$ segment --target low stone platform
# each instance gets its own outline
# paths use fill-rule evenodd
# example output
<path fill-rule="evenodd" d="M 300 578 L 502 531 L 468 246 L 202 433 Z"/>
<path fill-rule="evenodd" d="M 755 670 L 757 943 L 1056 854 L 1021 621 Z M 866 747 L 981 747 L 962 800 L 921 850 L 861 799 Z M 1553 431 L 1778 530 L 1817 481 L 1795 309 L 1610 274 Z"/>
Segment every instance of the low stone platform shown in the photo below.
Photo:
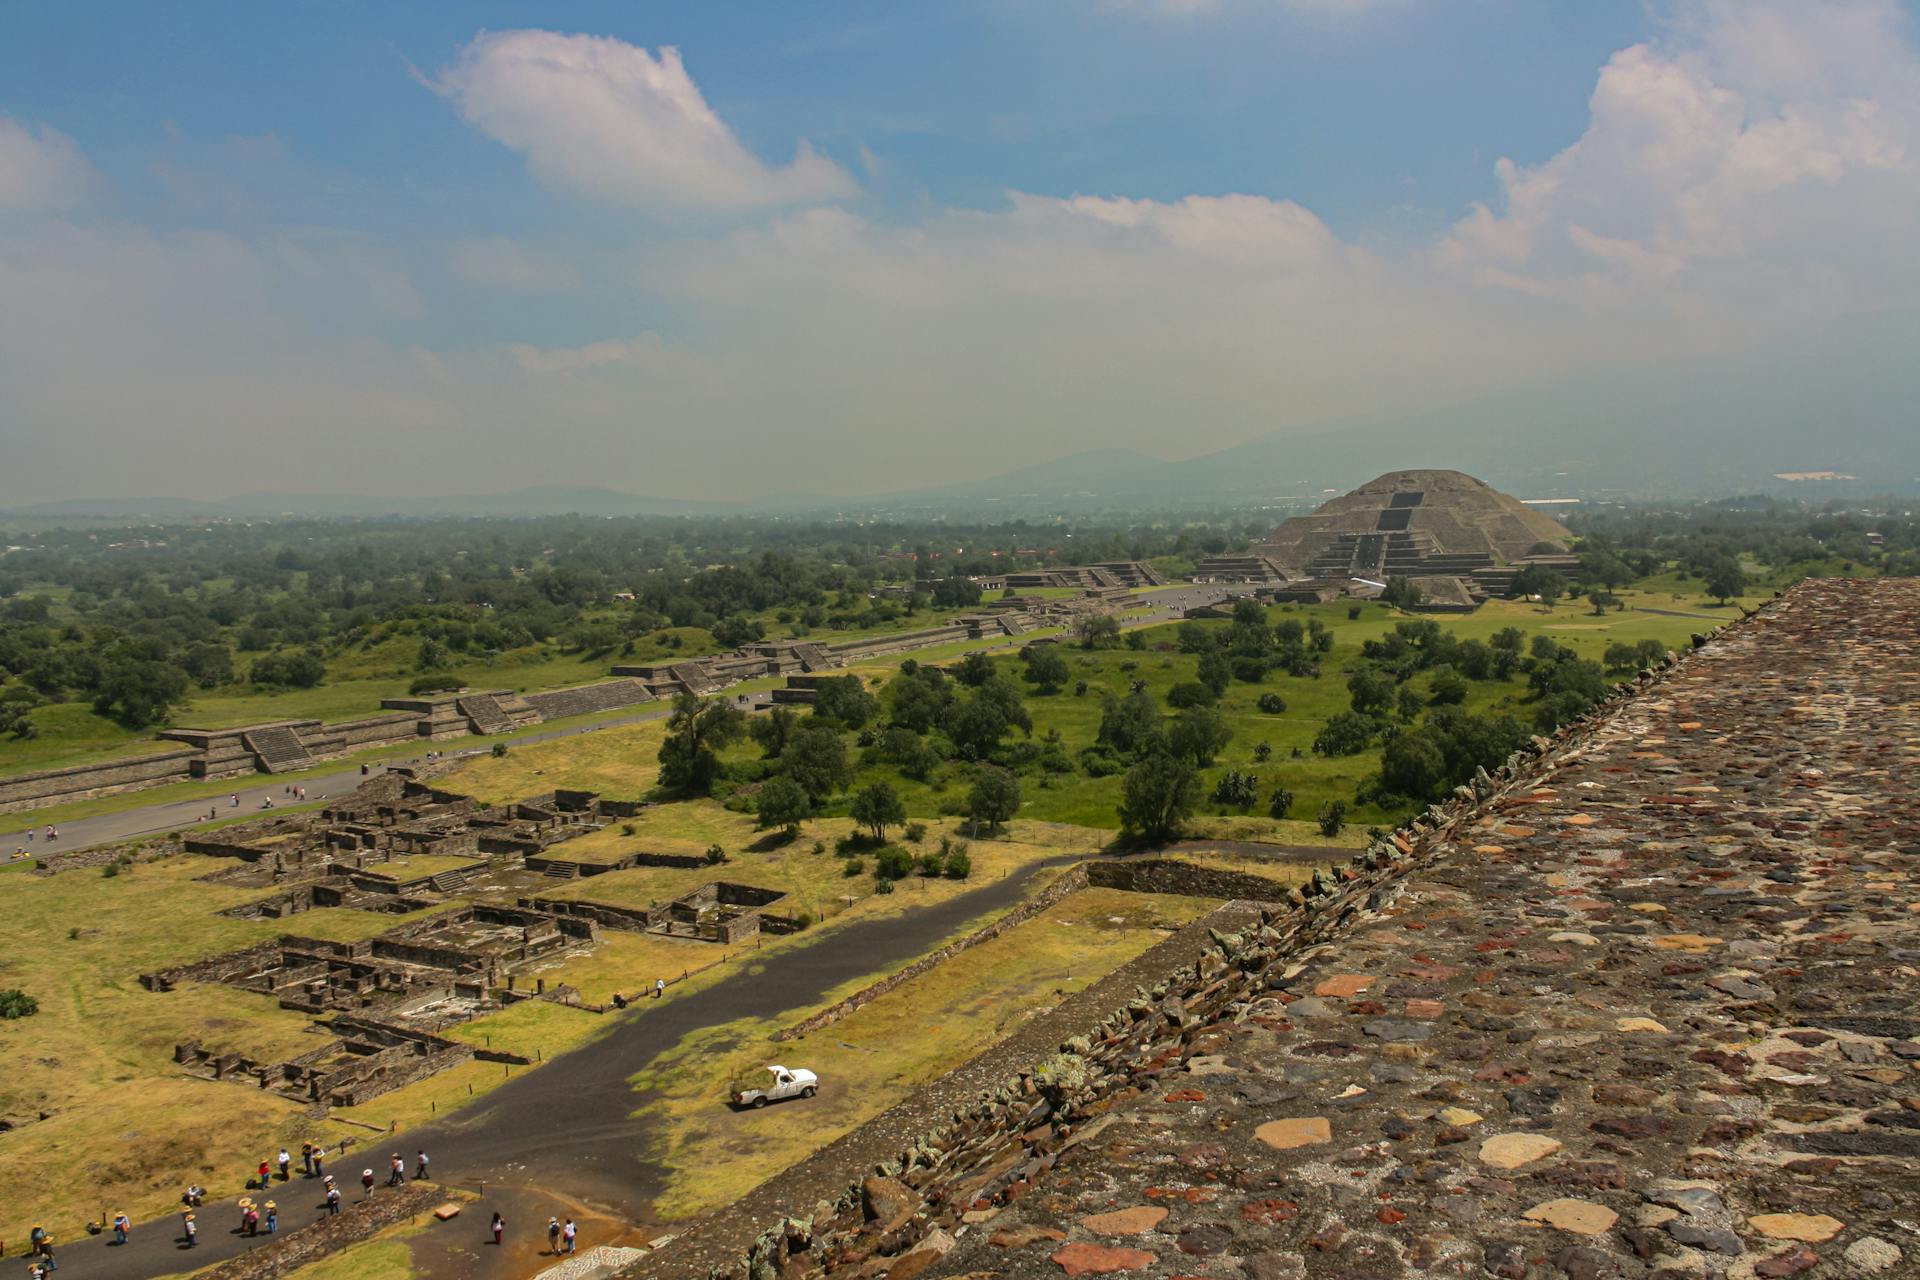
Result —
<path fill-rule="evenodd" d="M 1461 1276 L 1517 1280 L 1920 1275 L 1920 700 L 1920 580 L 1811 581 L 1510 766 L 1355 863 L 1107 1017 L 1094 1035 L 1028 1067 L 852 1187 L 825 1187 L 811 1220 L 776 1223 L 720 1275 L 881 1277 L 1244 1276 L 1257 1280 Z M 670 1248 L 647 1272 L 671 1275 Z"/>

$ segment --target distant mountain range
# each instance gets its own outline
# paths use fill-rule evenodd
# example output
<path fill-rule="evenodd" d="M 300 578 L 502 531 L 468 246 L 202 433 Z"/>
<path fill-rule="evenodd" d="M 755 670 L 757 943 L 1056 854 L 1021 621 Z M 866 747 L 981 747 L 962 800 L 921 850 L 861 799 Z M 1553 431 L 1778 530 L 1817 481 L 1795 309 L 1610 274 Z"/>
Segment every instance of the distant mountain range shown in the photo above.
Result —
<path fill-rule="evenodd" d="M 139 518 L 432 515 L 696 515 L 812 513 L 1045 517 L 1066 512 L 1267 506 L 1301 508 L 1391 470 L 1438 467 L 1464 471 L 1522 499 L 1557 497 L 1681 498 L 1770 492 L 1819 498 L 1920 492 L 1920 323 L 1901 315 L 1832 334 L 1819 346 L 1632 376 L 1595 376 L 1414 413 L 1266 434 L 1212 454 L 1170 462 L 1119 447 L 1095 449 L 1018 468 L 987 479 L 852 496 L 785 494 L 732 503 L 639 496 L 603 487 L 545 486 L 491 494 L 416 498 L 249 493 L 218 501 L 165 498 L 52 501 L 13 509 L 19 516 Z M 1791 473 L 1835 473 L 1856 479 L 1783 480 Z"/>

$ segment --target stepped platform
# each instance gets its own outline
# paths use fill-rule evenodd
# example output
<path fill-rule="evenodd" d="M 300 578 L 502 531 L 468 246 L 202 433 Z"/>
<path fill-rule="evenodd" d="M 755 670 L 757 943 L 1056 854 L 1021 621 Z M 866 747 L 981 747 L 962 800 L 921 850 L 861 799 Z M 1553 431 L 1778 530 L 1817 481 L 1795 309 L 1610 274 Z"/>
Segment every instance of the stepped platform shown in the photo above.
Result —
<path fill-rule="evenodd" d="M 1920 580 L 1812 580 L 1503 766 L 1403 830 L 1157 981 L 1052 1057 L 1006 1061 L 1007 1085 L 973 1102 L 924 1110 L 925 1137 L 871 1152 L 844 1138 L 855 1182 L 802 1188 L 791 1207 L 756 1192 L 754 1221 L 700 1221 L 647 1267 L 652 1277 L 749 1274 L 1025 1278 L 1096 1275 L 1402 1280 L 1443 1275 L 1511 1280 L 1677 1280 L 1681 1277 L 1893 1277 L 1920 1274 L 1920 1023 L 1912 993 L 1920 926 Z"/>
<path fill-rule="evenodd" d="M 290 724 L 255 726 L 242 733 L 242 740 L 255 757 L 260 770 L 270 774 L 295 771 L 309 767 L 314 763 L 314 758 Z"/>
<path fill-rule="evenodd" d="M 524 702 L 535 710 L 543 721 L 623 709 L 652 700 L 654 696 L 647 685 L 636 679 L 615 679 L 593 684 L 524 695 Z"/>
<path fill-rule="evenodd" d="M 457 699 L 457 707 L 467 718 L 474 734 L 490 734 L 511 732 L 516 726 L 492 694 L 478 694 Z"/>

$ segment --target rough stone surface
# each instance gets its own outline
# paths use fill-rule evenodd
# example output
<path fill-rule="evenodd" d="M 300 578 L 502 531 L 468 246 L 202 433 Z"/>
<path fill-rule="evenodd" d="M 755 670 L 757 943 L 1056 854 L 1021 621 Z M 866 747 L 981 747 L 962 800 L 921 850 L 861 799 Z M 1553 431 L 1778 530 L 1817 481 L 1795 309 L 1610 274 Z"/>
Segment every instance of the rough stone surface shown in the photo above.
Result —
<path fill-rule="evenodd" d="M 1494 1276 L 1512 1280 L 1906 1274 L 1920 1213 L 1920 1015 L 1913 1000 L 1920 953 L 1920 627 L 1920 581 L 1808 581 L 1451 801 L 1361 856 L 1120 1003 L 1079 1048 L 1075 1087 L 1051 1091 L 1022 1074 L 933 1129 L 927 1162 L 900 1175 L 918 1198 L 911 1223 L 882 1240 L 862 1219 L 858 1189 L 818 1188 L 840 1207 L 777 1274 L 877 1277 L 915 1234 L 945 1228 L 957 1242 L 922 1278 L 1059 1279 L 1066 1258 L 1110 1256 L 1083 1219 L 1146 1203 L 1168 1211 L 1127 1264 L 1142 1275 L 1308 1280 Z M 1522 1215 L 1556 1201 L 1579 1201 L 1618 1218 L 1595 1234 L 1565 1234 Z M 1259 1137 L 1263 1125 L 1326 1118 L 1328 1141 L 1279 1149 Z M 1833 1221 L 1777 1240 L 1759 1229 L 1775 1214 Z M 1429 1027 L 1427 1039 L 1391 1039 L 1364 1030 L 1381 1019 Z M 652 1276 L 706 1274 L 673 1270 L 671 1248 L 647 1262 Z M 963 1213 L 998 1210 L 991 1226 L 955 1230 Z M 1485 1117 L 1471 1129 L 1440 1114 L 1451 1107 Z M 1440 1002 L 1439 1019 L 1410 1014 L 1410 1000 Z M 1005 1246 L 1024 1228 L 1062 1234 Z M 745 1256 L 719 1275 L 747 1277 Z"/>

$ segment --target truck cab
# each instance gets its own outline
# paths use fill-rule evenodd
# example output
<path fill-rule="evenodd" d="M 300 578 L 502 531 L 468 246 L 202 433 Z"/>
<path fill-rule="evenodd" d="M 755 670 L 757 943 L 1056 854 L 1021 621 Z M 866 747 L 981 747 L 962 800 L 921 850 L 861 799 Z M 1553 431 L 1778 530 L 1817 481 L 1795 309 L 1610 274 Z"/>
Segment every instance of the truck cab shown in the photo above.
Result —
<path fill-rule="evenodd" d="M 817 1092 L 818 1078 L 814 1072 L 803 1069 L 789 1069 L 782 1065 L 771 1065 L 766 1068 L 770 1078 L 764 1083 L 735 1082 L 729 1087 L 730 1101 L 734 1106 L 760 1108 L 773 1101 L 780 1101 L 795 1097 L 810 1098 Z"/>

